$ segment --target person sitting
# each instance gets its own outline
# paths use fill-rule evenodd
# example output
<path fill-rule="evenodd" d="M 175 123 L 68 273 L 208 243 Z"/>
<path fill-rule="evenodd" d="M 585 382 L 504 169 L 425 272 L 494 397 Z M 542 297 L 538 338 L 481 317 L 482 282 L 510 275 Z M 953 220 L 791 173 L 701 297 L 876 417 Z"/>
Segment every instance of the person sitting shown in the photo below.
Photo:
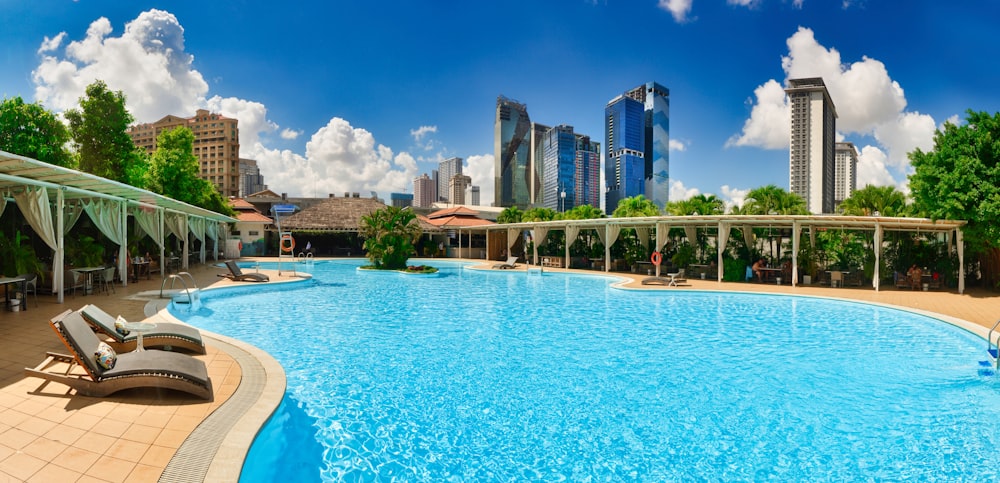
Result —
<path fill-rule="evenodd" d="M 912 290 L 917 290 L 921 289 L 923 272 L 922 269 L 915 264 L 913 264 L 907 272 L 907 276 L 910 282 L 910 286 Z"/>
<path fill-rule="evenodd" d="M 763 273 L 761 269 L 766 268 L 766 261 L 762 258 L 761 258 L 752 265 L 752 269 L 755 276 L 759 282 L 763 282 Z"/>

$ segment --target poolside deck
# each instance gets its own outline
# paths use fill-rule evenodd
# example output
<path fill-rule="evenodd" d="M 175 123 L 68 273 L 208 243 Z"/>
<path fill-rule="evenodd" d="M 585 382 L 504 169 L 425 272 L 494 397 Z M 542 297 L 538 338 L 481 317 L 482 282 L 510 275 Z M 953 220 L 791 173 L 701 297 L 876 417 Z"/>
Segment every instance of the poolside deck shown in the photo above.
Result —
<path fill-rule="evenodd" d="M 30 298 L 27 312 L 0 312 L 0 481 L 152 481 L 160 478 L 183 444 L 197 427 L 220 408 L 234 407 L 231 398 L 245 377 L 239 356 L 228 352 L 233 346 L 223 340 L 206 339 L 208 353 L 200 358 L 206 362 L 214 385 L 215 401 L 205 402 L 180 393 L 161 393 L 150 390 L 129 390 L 108 398 L 89 398 L 73 394 L 63 386 L 24 376 L 23 367 L 37 365 L 48 351 L 65 351 L 47 324 L 48 319 L 65 310 L 93 302 L 112 314 L 121 314 L 131 320 L 143 318 L 149 292 L 160 290 L 159 278 L 116 288 L 116 295 L 67 296 L 65 304 L 56 304 L 53 296 L 39 295 L 37 309 Z M 973 288 L 963 295 L 946 291 L 917 292 L 887 288 L 877 292 L 870 288 L 793 287 L 747 283 L 724 283 L 691 279 L 682 287 L 641 286 L 644 275 L 613 273 L 627 279 L 622 287 L 655 290 L 716 290 L 792 294 L 831 297 L 893 305 L 942 314 L 989 328 L 1000 316 L 1000 295 Z M 244 455 L 230 447 L 208 453 L 223 470 L 211 479 L 235 481 Z M 234 283 L 215 276 L 224 270 L 207 265 L 189 269 L 199 286 Z M 238 428 L 251 437 L 257 428 Z M 276 272 L 268 271 L 274 281 L 280 280 Z M 568 271 L 546 267 L 545 271 Z"/>

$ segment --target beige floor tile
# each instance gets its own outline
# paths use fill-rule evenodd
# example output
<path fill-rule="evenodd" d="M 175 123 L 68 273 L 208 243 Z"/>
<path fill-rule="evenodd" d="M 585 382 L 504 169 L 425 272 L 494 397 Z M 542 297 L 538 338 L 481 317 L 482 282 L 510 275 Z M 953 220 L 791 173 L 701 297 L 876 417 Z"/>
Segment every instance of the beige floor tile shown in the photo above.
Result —
<path fill-rule="evenodd" d="M 64 451 L 69 446 L 60 442 L 51 440 L 43 437 L 37 439 L 25 447 L 22 451 L 25 453 L 43 460 L 49 461 L 54 457 Z"/>
<path fill-rule="evenodd" d="M 135 442 L 122 439 L 118 439 L 103 453 L 107 456 L 132 462 L 137 464 L 149 448 L 149 444 Z"/>
<path fill-rule="evenodd" d="M 139 461 L 140 465 L 147 465 L 164 469 L 176 452 L 175 448 L 153 445 L 152 444 Z"/>
<path fill-rule="evenodd" d="M 115 443 L 118 439 L 115 437 L 104 435 L 93 432 L 88 432 L 79 438 L 74 446 L 98 453 L 98 454 L 102 454 Z"/>
<path fill-rule="evenodd" d="M 154 442 L 163 428 L 148 426 L 144 419 L 141 424 L 133 424 L 122 434 L 121 439 L 142 443 L 149 444 Z"/>
<path fill-rule="evenodd" d="M 54 464 L 47 464 L 33 475 L 28 481 L 30 483 L 65 483 L 77 481 L 83 474 L 59 466 Z"/>
<path fill-rule="evenodd" d="M 16 428 L 12 428 L 0 435 L 4 445 L 17 450 L 21 450 L 35 440 L 39 438 L 39 436 Z"/>
<path fill-rule="evenodd" d="M 97 460 L 85 473 L 85 475 L 112 482 L 123 482 L 137 465 L 132 462 L 105 455 Z"/>
<path fill-rule="evenodd" d="M 45 434 L 42 437 L 68 445 L 74 444 L 79 438 L 85 434 L 84 430 L 78 428 L 74 428 L 66 425 L 58 425 Z"/>
<path fill-rule="evenodd" d="M 165 466 L 153 466 L 142 464 L 138 464 L 128 476 L 125 481 L 128 483 L 144 483 L 158 480 Z"/>
<path fill-rule="evenodd" d="M 16 426 L 17 428 L 35 435 L 40 436 L 45 434 L 58 425 L 58 423 L 37 417 L 30 417 Z"/>
<path fill-rule="evenodd" d="M 154 443 L 156 445 L 171 448 L 175 450 L 185 441 L 189 434 L 189 431 L 170 429 L 168 428 L 161 431 Z"/>
<path fill-rule="evenodd" d="M 52 460 L 52 463 L 79 473 L 85 473 L 102 455 L 103 451 L 97 452 L 76 447 L 69 447 Z"/>
<path fill-rule="evenodd" d="M 46 461 L 24 453 L 16 453 L 0 462 L 0 470 L 11 475 L 19 480 L 27 480 L 39 470 L 46 465 Z"/>
<path fill-rule="evenodd" d="M 102 419 L 99 424 L 96 425 L 90 430 L 96 433 L 117 438 L 121 436 L 127 430 L 131 423 L 123 421 L 108 419 Z"/>
<path fill-rule="evenodd" d="M 102 418 L 98 416 L 76 412 L 71 415 L 63 421 L 63 425 L 88 431 L 92 429 L 101 422 Z"/>

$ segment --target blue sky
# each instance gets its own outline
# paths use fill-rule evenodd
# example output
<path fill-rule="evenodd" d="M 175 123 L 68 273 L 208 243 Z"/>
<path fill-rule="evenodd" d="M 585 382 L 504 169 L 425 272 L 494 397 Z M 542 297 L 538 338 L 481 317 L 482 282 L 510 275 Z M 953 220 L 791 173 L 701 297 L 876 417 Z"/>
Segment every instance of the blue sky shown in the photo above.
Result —
<path fill-rule="evenodd" d="M 0 1 L 0 96 L 38 100 L 57 113 L 74 106 L 84 87 L 98 77 L 127 95 L 129 106 L 139 122 L 154 121 L 168 114 L 188 116 L 201 107 L 241 119 L 241 155 L 257 159 L 270 189 L 296 196 L 324 196 L 328 193 L 412 191 L 412 179 L 448 157 L 462 156 L 485 201 L 492 199 L 493 123 L 496 98 L 499 93 L 526 103 L 531 120 L 549 125 L 568 124 L 604 143 L 603 109 L 609 99 L 641 83 L 654 80 L 670 89 L 672 200 L 704 192 L 738 203 L 748 189 L 771 183 L 788 188 L 788 113 L 782 89 L 788 77 L 824 76 L 839 114 L 838 132 L 860 150 L 859 181 L 906 188 L 907 151 L 932 148 L 934 130 L 947 120 L 959 123 L 966 109 L 1000 111 L 1000 41 L 993 33 L 1000 18 L 999 2 L 874 1 L 870 0 L 690 0 L 457 2 L 453 1 L 303 2 L 281 5 L 271 1 L 198 2 Z"/>

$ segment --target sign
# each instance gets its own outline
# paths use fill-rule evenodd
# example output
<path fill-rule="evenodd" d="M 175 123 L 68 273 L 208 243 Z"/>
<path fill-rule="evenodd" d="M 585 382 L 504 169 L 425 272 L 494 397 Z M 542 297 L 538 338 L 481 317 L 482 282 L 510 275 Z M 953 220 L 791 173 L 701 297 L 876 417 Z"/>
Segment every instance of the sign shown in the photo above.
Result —
<path fill-rule="evenodd" d="M 279 214 L 285 214 L 294 213 L 297 207 L 295 205 L 287 204 L 283 204 L 279 205 L 273 205 L 271 208 L 272 213 Z"/>

